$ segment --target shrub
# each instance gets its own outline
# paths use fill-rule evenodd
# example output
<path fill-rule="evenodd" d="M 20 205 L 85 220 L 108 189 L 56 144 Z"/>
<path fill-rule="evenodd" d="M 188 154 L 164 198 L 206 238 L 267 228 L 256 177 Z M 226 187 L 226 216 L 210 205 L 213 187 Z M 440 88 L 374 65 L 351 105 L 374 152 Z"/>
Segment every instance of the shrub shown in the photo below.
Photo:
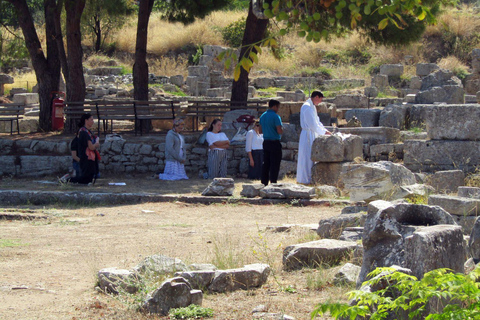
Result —
<path fill-rule="evenodd" d="M 312 313 L 312 319 L 318 315 L 322 315 L 328 311 L 334 319 L 359 319 L 356 317 L 365 317 L 369 319 L 387 319 L 390 315 L 408 314 L 408 319 L 424 319 L 428 320 L 439 319 L 480 319 L 480 282 L 480 266 L 473 271 L 467 275 L 460 273 L 454 273 L 447 269 L 439 269 L 427 272 L 421 280 L 391 268 L 377 268 L 368 276 L 377 277 L 365 282 L 366 285 L 374 286 L 379 283 L 386 283 L 391 284 L 383 289 L 373 292 L 368 292 L 356 290 L 349 293 L 350 299 L 354 299 L 357 303 L 351 306 L 347 304 L 333 303 L 319 304 Z M 431 307 L 436 305 L 438 309 L 436 314 L 432 312 Z"/>
<path fill-rule="evenodd" d="M 175 308 L 170 310 L 169 313 L 170 318 L 175 319 L 197 319 L 204 318 L 213 317 L 213 310 L 209 308 L 205 308 L 197 305 L 192 304 L 187 307 L 179 308 Z"/>
<path fill-rule="evenodd" d="M 236 21 L 232 23 L 220 30 L 224 41 L 228 45 L 232 47 L 239 47 L 242 45 L 242 41 L 244 33 L 246 22 L 246 18 L 242 18 L 242 19 Z"/>

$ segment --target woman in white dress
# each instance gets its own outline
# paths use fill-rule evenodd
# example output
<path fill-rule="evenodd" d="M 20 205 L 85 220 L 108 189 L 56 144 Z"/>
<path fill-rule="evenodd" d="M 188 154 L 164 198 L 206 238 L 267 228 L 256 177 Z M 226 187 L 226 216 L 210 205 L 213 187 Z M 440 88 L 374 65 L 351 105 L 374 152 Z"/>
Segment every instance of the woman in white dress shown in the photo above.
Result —
<path fill-rule="evenodd" d="M 173 123 L 173 128 L 168 131 L 166 138 L 165 152 L 166 156 L 166 162 L 164 172 L 163 174 L 159 174 L 159 178 L 163 180 L 177 180 L 188 179 L 188 176 L 186 174 L 184 165 L 186 160 L 186 156 L 184 148 L 185 143 L 184 138 L 180 133 L 184 130 L 184 123 L 183 119 L 175 119 Z"/>
<path fill-rule="evenodd" d="M 227 173 L 227 150 L 230 144 L 229 140 L 225 133 L 221 132 L 222 123 L 220 119 L 214 119 L 211 124 L 206 135 L 206 140 L 209 146 L 207 166 L 208 166 L 208 175 L 210 179 L 218 177 L 226 177 Z"/>
<path fill-rule="evenodd" d="M 256 121 L 253 129 L 252 129 L 247 132 L 245 149 L 248 155 L 249 159 L 249 163 L 248 178 L 251 179 L 259 180 L 261 179 L 263 160 L 263 134 L 260 133 L 260 122 Z"/>

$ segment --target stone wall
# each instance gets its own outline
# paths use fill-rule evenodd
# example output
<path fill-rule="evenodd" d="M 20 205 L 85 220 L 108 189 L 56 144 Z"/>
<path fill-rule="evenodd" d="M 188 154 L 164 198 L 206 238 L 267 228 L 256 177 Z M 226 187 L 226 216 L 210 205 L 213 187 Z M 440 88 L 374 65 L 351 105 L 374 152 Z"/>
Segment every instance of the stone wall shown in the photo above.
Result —
<path fill-rule="evenodd" d="M 32 177 L 50 175 L 63 175 L 71 169 L 71 160 L 68 141 L 13 140 L 7 139 L 0 139 L 0 176 L 19 176 Z M 99 171 L 118 174 L 139 173 L 162 173 L 165 165 L 165 142 L 161 141 L 153 142 L 134 142 L 122 140 L 116 140 L 102 143 L 100 152 L 102 157 Z M 186 151 L 187 155 L 186 168 L 187 174 L 191 177 L 196 177 L 207 171 L 206 165 L 207 161 L 207 146 L 195 144 L 198 135 L 186 136 Z M 244 144 L 231 146 L 228 151 L 228 174 L 233 176 L 246 175 L 248 168 L 248 160 Z M 281 175 L 288 173 L 295 173 L 298 146 L 297 142 L 281 143 L 284 149 L 281 170 Z"/>

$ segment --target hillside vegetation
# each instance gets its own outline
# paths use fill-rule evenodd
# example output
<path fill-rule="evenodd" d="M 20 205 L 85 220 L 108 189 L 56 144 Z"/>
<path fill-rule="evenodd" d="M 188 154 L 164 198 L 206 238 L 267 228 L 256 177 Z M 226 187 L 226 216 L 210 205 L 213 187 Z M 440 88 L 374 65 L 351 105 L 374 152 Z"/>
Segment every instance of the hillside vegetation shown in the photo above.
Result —
<path fill-rule="evenodd" d="M 305 76 L 320 72 L 332 78 L 364 78 L 369 84 L 370 74 L 383 64 L 407 62 L 405 77 L 415 76 L 415 64 L 425 62 L 437 63 L 443 68 L 453 70 L 461 79 L 467 74 L 469 69 L 471 51 L 480 45 L 480 18 L 477 8 L 472 5 L 463 4 L 455 8 L 449 8 L 439 17 L 437 25 L 428 27 L 420 41 L 407 46 L 388 47 L 371 43 L 357 33 L 353 33 L 343 38 L 334 39 L 330 42 L 310 43 L 292 33 L 278 39 L 280 46 L 275 58 L 267 49 L 260 56 L 259 64 L 252 69 L 251 78 L 260 75 Z M 180 74 L 187 76 L 187 67 L 192 64 L 201 52 L 199 49 L 204 45 L 216 45 L 227 46 L 232 37 L 241 36 L 241 21 L 246 18 L 246 10 L 235 10 L 214 12 L 205 18 L 185 26 L 179 23 L 169 23 L 160 19 L 159 14 L 153 14 L 150 20 L 148 35 L 148 47 L 150 72 L 160 75 L 170 76 Z M 131 72 L 135 47 L 136 27 L 136 17 L 131 17 L 125 25 L 108 39 L 106 53 L 95 53 L 91 51 L 92 41 L 85 38 L 85 66 L 94 67 L 109 59 L 114 59 L 124 66 L 125 72 Z M 26 87 L 27 83 L 31 89 L 35 76 L 26 74 L 17 76 L 15 84 L 6 86 L 7 92 L 10 87 Z M 279 27 L 274 24 L 270 27 L 274 31 Z"/>

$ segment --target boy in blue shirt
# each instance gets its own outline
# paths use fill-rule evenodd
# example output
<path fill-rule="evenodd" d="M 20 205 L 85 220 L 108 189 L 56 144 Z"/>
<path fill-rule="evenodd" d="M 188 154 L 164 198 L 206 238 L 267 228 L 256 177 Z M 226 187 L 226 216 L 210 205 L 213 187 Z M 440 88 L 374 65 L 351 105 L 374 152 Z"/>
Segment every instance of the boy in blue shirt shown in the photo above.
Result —
<path fill-rule="evenodd" d="M 280 142 L 281 134 L 283 134 L 283 127 L 281 119 L 277 113 L 280 106 L 280 102 L 273 99 L 269 101 L 269 109 L 261 115 L 260 120 L 261 130 L 263 133 L 264 140 L 263 145 L 264 161 L 262 171 L 261 182 L 266 186 L 269 182 L 273 183 L 277 183 L 282 155 L 282 147 Z"/>

